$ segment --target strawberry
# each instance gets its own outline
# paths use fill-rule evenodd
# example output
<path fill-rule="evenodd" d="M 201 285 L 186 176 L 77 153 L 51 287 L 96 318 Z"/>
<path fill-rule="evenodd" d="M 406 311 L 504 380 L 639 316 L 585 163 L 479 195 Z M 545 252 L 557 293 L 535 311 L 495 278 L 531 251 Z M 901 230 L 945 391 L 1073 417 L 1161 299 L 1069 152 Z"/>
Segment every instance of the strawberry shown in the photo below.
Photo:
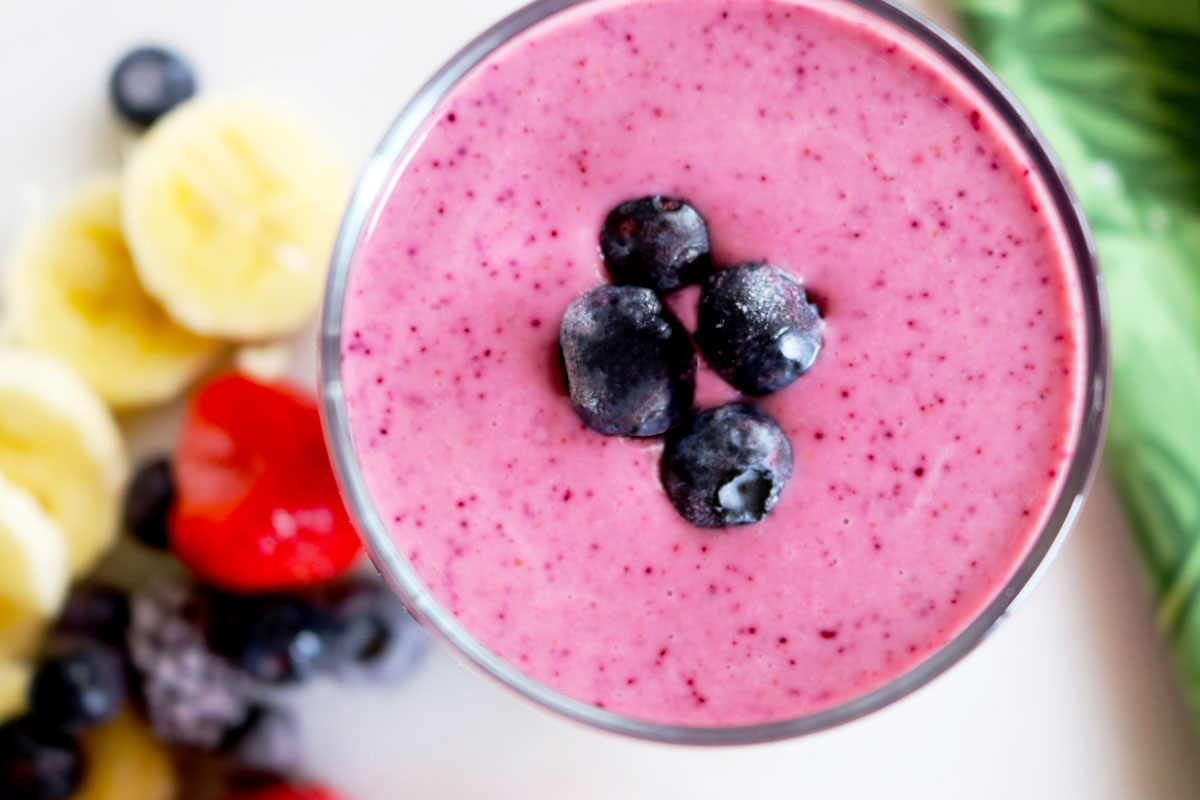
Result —
<path fill-rule="evenodd" d="M 326 788 L 312 786 L 294 787 L 280 784 L 248 792 L 229 796 L 224 800 L 344 800 L 341 796 Z"/>
<path fill-rule="evenodd" d="M 215 377 L 196 391 L 189 404 L 174 465 L 177 496 L 169 521 L 170 549 L 204 581 L 232 591 L 255 592 L 294 588 L 328 580 L 346 571 L 355 560 L 361 546 L 340 496 L 327 455 L 315 400 L 309 393 L 287 383 L 261 384 L 237 373 Z"/>

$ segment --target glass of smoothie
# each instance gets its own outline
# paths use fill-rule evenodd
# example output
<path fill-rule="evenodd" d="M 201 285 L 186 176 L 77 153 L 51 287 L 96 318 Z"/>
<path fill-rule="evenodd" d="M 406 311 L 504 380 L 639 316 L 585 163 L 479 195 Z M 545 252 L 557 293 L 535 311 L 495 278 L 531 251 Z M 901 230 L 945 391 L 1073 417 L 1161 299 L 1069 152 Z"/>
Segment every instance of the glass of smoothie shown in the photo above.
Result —
<path fill-rule="evenodd" d="M 361 176 L 336 247 L 324 310 L 321 346 L 325 423 L 345 496 L 377 567 L 412 612 L 458 654 L 533 701 L 594 726 L 649 739 L 704 745 L 762 742 L 818 731 L 881 708 L 933 679 L 968 653 L 1027 591 L 1078 513 L 1100 450 L 1107 394 L 1107 345 L 1103 294 L 1085 221 L 1050 151 L 1019 104 L 968 49 L 912 11 L 883 0 L 540 0 L 511 15 L 454 56 L 404 109 Z M 697 357 L 694 408 L 748 401 L 775 421 L 790 446 L 792 469 L 772 511 L 751 524 L 699 528 L 683 516 L 663 489 L 663 437 L 606 436 L 581 420 L 565 389 L 558 333 L 565 310 L 584 293 L 612 281 L 598 243 L 608 214 L 625 201 L 657 195 L 686 200 L 704 218 L 716 270 L 749 262 L 770 264 L 803 285 L 821 318 L 819 357 L 794 383 L 761 397 L 742 395 Z M 695 330 L 699 289 L 693 285 L 663 300 L 685 329 Z"/>

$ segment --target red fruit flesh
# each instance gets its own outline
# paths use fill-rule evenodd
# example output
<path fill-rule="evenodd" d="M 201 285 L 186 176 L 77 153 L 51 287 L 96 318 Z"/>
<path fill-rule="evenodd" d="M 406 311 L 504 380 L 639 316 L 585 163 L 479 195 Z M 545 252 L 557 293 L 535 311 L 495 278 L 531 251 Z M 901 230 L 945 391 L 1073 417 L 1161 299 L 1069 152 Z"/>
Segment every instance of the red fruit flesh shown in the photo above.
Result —
<path fill-rule="evenodd" d="M 287 383 L 261 384 L 241 375 L 229 374 L 215 378 L 195 392 L 189 405 L 174 466 L 178 497 L 170 521 L 170 549 L 204 581 L 229 590 L 252 592 L 294 588 L 332 579 L 353 565 L 361 546 L 341 500 L 327 455 L 315 400 L 309 393 Z"/>
<path fill-rule="evenodd" d="M 317 787 L 295 787 L 276 785 L 245 793 L 229 796 L 225 800 L 344 800 L 341 796 L 328 789 Z"/>

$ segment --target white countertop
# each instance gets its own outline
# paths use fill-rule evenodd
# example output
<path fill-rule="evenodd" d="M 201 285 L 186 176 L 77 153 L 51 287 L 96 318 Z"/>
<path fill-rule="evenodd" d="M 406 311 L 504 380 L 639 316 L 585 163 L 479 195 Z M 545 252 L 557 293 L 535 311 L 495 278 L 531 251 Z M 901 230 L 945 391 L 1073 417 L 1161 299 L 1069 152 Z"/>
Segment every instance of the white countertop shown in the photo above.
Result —
<path fill-rule="evenodd" d="M 634 742 L 581 727 L 524 704 L 438 651 L 413 680 L 389 692 L 315 686 L 308 699 L 304 723 L 311 771 L 360 800 L 490 798 L 586 800 L 605 798 L 853 798 L 1170 800 L 1200 797 L 1200 761 L 1114 499 L 1101 480 L 1068 544 L 1027 602 L 977 651 L 935 683 L 878 714 L 824 734 L 780 744 L 724 750 L 693 750 Z M 123 139 L 107 108 L 104 80 L 117 56 L 131 44 L 161 40 L 191 57 L 204 87 L 263 87 L 320 114 L 354 160 L 363 160 L 407 97 L 459 45 L 518 4 L 518 0 L 345 0 L 337 4 L 312 0 L 214 0 L 186 3 L 158 0 L 0 0 L 0 249 L 7 245 L 22 220 L 80 177 L 119 165 Z"/>

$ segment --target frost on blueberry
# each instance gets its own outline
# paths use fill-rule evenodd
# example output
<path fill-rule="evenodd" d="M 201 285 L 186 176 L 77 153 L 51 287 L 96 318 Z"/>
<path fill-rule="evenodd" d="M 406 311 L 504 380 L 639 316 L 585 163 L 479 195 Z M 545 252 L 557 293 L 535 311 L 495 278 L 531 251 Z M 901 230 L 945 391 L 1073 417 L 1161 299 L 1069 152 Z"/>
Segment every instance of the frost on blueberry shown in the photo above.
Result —
<path fill-rule="evenodd" d="M 776 504 L 792 469 L 792 453 L 790 443 L 781 428 L 764 412 L 748 404 L 736 403 L 702 411 L 667 436 L 661 464 L 661 478 L 668 497 L 683 517 L 698 527 L 714 528 L 754 523 L 764 518 Z"/>
<path fill-rule="evenodd" d="M 730 384 L 747 395 L 763 396 L 789 385 L 814 364 L 821 347 L 821 319 L 815 305 L 810 303 L 802 286 L 782 270 L 763 263 L 746 263 L 715 272 L 705 283 L 700 301 L 696 342 L 708 363 Z"/>
<path fill-rule="evenodd" d="M 681 421 L 692 405 L 695 388 L 696 357 L 686 330 L 651 290 L 642 287 L 605 285 L 583 294 L 568 307 L 560 324 L 560 346 L 571 404 L 586 425 L 607 435 L 650 436 L 661 434 Z"/>

